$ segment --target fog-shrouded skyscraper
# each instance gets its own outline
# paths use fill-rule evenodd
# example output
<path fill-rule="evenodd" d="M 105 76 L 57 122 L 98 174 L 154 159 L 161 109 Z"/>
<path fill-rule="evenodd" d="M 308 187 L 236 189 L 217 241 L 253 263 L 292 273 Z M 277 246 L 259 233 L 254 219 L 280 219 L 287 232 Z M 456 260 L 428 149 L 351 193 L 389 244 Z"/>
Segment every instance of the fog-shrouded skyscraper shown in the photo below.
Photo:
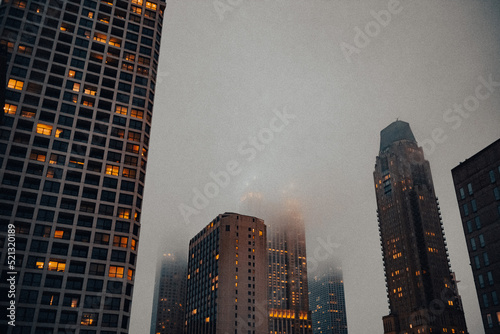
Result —
<path fill-rule="evenodd" d="M 124 334 L 128 332 L 137 256 L 145 178 L 165 0 L 104 1 L 82 0 L 57 1 L 10 0 L 0 3 L 0 44 L 6 51 L 6 85 L 3 118 L 0 128 L 0 197 L 1 255 L 0 306 L 3 310 L 10 302 L 15 304 L 15 327 L 7 324 L 12 318 L 0 318 L 1 333 L 35 333 Z M 11 285 L 5 279 L 12 276 L 16 290 L 15 296 L 7 298 Z M 10 240 L 15 240 L 15 256 L 12 251 Z M 15 263 L 4 266 L 14 255 Z"/>
<path fill-rule="evenodd" d="M 457 166 L 452 171 L 455 189 L 465 235 L 483 323 L 486 334 L 495 334 L 500 333 L 500 139 L 493 143 Z"/>
<path fill-rule="evenodd" d="M 242 200 L 242 209 L 249 213 L 264 217 L 267 226 L 269 261 L 268 303 L 269 307 L 269 333 L 282 334 L 307 334 L 312 333 L 311 319 L 309 305 L 306 251 L 305 227 L 298 201 L 289 199 L 278 201 L 265 201 L 262 194 L 257 192 L 246 193 Z"/>
<path fill-rule="evenodd" d="M 267 243 L 266 226 L 263 220 L 255 217 L 247 216 L 236 213 L 225 213 L 219 215 L 196 235 L 190 240 L 188 261 L 186 311 L 186 326 L 187 334 L 199 334 L 240 333 L 263 334 L 268 333 L 267 286 Z"/>
<path fill-rule="evenodd" d="M 346 309 L 344 290 L 343 274 L 340 266 L 334 267 L 326 267 L 318 269 L 314 274 L 309 276 L 309 300 L 311 311 L 313 334 L 348 334 L 347 326 Z"/>
<path fill-rule="evenodd" d="M 389 303 L 390 314 L 384 317 L 384 334 L 406 333 L 467 333 L 465 320 L 454 278 L 451 271 L 438 201 L 434 188 L 429 163 L 424 157 L 423 150 L 417 143 L 408 123 L 397 120 L 381 131 L 380 152 L 376 159 L 374 177 L 379 227 Z"/>
<path fill-rule="evenodd" d="M 186 281 L 187 273 L 187 262 L 185 258 L 171 253 L 167 253 L 162 255 L 159 261 L 155 283 L 151 334 L 155 334 L 184 333 L 185 317 Z"/>

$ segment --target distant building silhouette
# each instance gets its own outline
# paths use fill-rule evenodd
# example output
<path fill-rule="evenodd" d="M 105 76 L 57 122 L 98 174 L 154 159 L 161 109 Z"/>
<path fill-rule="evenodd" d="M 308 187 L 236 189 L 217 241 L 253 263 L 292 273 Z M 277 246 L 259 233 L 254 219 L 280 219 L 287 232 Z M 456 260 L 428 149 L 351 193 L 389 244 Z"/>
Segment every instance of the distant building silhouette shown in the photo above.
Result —
<path fill-rule="evenodd" d="M 183 258 L 179 258 L 174 255 L 170 254 L 163 254 L 160 259 L 155 282 L 153 317 L 154 319 L 151 330 L 151 334 L 157 334 L 184 333 L 185 317 L 186 280 L 187 272 L 187 261 Z"/>
<path fill-rule="evenodd" d="M 500 202 L 500 139 L 493 143 L 457 166 L 452 171 L 456 194 L 466 240 L 484 326 L 486 334 L 500 334 Z"/>
<path fill-rule="evenodd" d="M 339 267 L 330 267 L 317 271 L 314 276 L 309 275 L 309 300 L 311 311 L 313 334 L 348 334 L 346 313 L 346 309 L 342 269 Z"/>
<path fill-rule="evenodd" d="M 277 204 L 272 202 L 265 202 L 261 193 L 247 193 L 242 200 L 242 206 L 246 212 L 263 217 L 266 221 L 268 240 L 269 262 L 268 302 L 269 308 L 269 333 L 280 334 L 308 334 L 312 333 L 311 319 L 309 305 L 306 253 L 305 225 L 300 210 L 298 202 L 294 200 L 286 200 Z"/>
<path fill-rule="evenodd" d="M 436 197 L 429 164 L 424 158 L 423 150 L 418 145 L 408 123 L 397 120 L 381 131 L 380 152 L 376 159 L 374 177 L 380 235 L 389 303 L 390 315 L 383 317 L 385 334 L 407 333 L 467 333 L 465 320 L 454 278 L 451 271 L 438 201 Z"/>
<path fill-rule="evenodd" d="M 206 334 L 239 333 L 263 334 L 268 333 L 267 282 L 267 262 L 268 258 L 266 226 L 263 220 L 255 217 L 247 216 L 236 213 L 225 213 L 219 215 L 191 240 L 189 246 L 186 309 L 187 334 Z"/>

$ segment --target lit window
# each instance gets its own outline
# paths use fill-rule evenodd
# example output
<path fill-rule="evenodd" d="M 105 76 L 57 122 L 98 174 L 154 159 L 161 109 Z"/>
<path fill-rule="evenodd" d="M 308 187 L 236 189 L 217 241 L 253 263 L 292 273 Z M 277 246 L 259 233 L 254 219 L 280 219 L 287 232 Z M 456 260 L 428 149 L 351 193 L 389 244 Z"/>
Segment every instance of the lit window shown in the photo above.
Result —
<path fill-rule="evenodd" d="M 30 155 L 30 159 L 33 160 L 43 162 L 45 162 L 46 158 L 46 155 L 42 153 L 35 152 L 31 152 Z"/>
<path fill-rule="evenodd" d="M 124 267 L 118 266 L 110 266 L 109 271 L 108 277 L 109 276 L 110 277 L 123 278 L 124 272 Z"/>
<path fill-rule="evenodd" d="M 131 112 L 131 116 L 136 118 L 143 119 L 144 113 L 143 111 L 135 109 L 132 109 Z"/>
<path fill-rule="evenodd" d="M 146 8 L 154 10 L 158 9 L 157 8 L 157 4 L 150 2 L 146 2 Z"/>
<path fill-rule="evenodd" d="M 29 118 L 33 118 L 35 116 L 35 112 L 31 111 L 23 110 L 21 112 L 21 116 L 24 117 Z"/>
<path fill-rule="evenodd" d="M 64 271 L 65 269 L 66 263 L 62 260 L 57 260 L 51 259 L 48 264 L 48 270 L 53 271 Z"/>
<path fill-rule="evenodd" d="M 9 104 L 5 104 L 4 107 L 4 113 L 7 114 L 15 114 L 17 110 L 17 106 L 15 105 Z"/>
<path fill-rule="evenodd" d="M 127 115 L 128 110 L 127 107 L 123 106 L 121 106 L 117 105 L 115 109 L 115 112 L 119 114 Z"/>
<path fill-rule="evenodd" d="M 9 79 L 8 86 L 8 88 L 19 90 L 22 90 L 24 85 L 24 82 L 20 80 L 13 79 Z"/>
<path fill-rule="evenodd" d="M 95 96 L 96 94 L 96 90 L 98 89 L 90 87 L 86 86 L 85 85 L 84 92 L 84 93 L 90 95 Z"/>
<path fill-rule="evenodd" d="M 127 278 L 128 280 L 132 280 L 133 279 L 133 275 L 134 271 L 132 269 L 128 269 Z"/>
<path fill-rule="evenodd" d="M 93 39 L 99 42 L 101 42 L 106 43 L 107 37 L 105 34 L 97 33 L 95 33 Z"/>
<path fill-rule="evenodd" d="M 114 236 L 113 245 L 113 246 L 126 248 L 128 243 L 128 238 L 126 237 Z"/>
<path fill-rule="evenodd" d="M 35 265 L 37 269 L 38 268 L 39 269 L 43 269 L 44 265 L 44 262 L 42 261 L 37 261 Z"/>
<path fill-rule="evenodd" d="M 138 14 L 142 14 L 142 8 L 134 6 L 132 6 L 132 12 Z"/>
<path fill-rule="evenodd" d="M 123 168 L 122 176 L 129 178 L 135 179 L 136 177 L 136 171 L 135 169 L 127 168 Z"/>
<path fill-rule="evenodd" d="M 113 38 L 110 38 L 109 44 L 113 46 L 120 47 L 121 47 L 121 43 L 122 41 L 120 39 L 112 37 Z"/>
<path fill-rule="evenodd" d="M 80 83 L 74 83 L 72 89 L 74 91 L 79 92 L 80 88 Z"/>
<path fill-rule="evenodd" d="M 78 307 L 78 300 L 79 302 L 78 298 L 72 298 L 70 307 L 74 308 Z"/>
<path fill-rule="evenodd" d="M 120 175 L 119 174 L 119 166 L 116 166 L 108 164 L 106 166 L 106 174 L 116 176 Z"/>
<path fill-rule="evenodd" d="M 68 76 L 72 78 L 75 77 L 76 73 L 74 70 L 69 70 L 68 75 Z"/>
<path fill-rule="evenodd" d="M 91 107 L 94 106 L 94 100 L 91 100 L 84 98 L 82 100 L 82 105 L 89 106 Z"/>
<path fill-rule="evenodd" d="M 135 4 L 142 6 L 143 4 L 143 0 L 132 0 L 132 3 Z"/>
<path fill-rule="evenodd" d="M 57 238 L 62 239 L 64 234 L 64 231 L 60 230 L 56 230 L 54 234 L 54 238 Z"/>
<path fill-rule="evenodd" d="M 26 1 L 22 0 L 15 0 L 14 2 L 13 0 L 13 5 L 18 7 L 21 8 L 26 8 Z"/>
<path fill-rule="evenodd" d="M 127 63 L 123 62 L 122 65 L 122 69 L 133 72 L 134 70 L 134 65 L 132 64 Z"/>
<path fill-rule="evenodd" d="M 60 137 L 60 134 L 64 131 L 61 129 L 57 128 L 55 132 L 55 137 L 58 138 Z"/>
<path fill-rule="evenodd" d="M 93 12 L 89 11 L 87 15 L 89 18 L 93 18 L 94 14 Z"/>
<path fill-rule="evenodd" d="M 83 313 L 82 316 L 81 321 L 81 325 L 86 326 L 96 326 L 97 322 L 97 315 L 90 313 Z"/>
<path fill-rule="evenodd" d="M 125 53 L 124 58 L 127 61 L 135 61 L 135 57 L 137 57 L 133 54 L 129 53 Z"/>
<path fill-rule="evenodd" d="M 137 246 L 137 241 L 135 239 L 131 239 L 131 248 L 132 250 L 136 250 Z"/>
<path fill-rule="evenodd" d="M 122 208 L 118 208 L 118 216 L 119 218 L 130 219 L 131 215 L 131 210 L 129 209 Z"/>
<path fill-rule="evenodd" d="M 18 53 L 23 54 L 31 55 L 33 50 L 33 48 L 31 47 L 20 45 L 18 47 Z"/>

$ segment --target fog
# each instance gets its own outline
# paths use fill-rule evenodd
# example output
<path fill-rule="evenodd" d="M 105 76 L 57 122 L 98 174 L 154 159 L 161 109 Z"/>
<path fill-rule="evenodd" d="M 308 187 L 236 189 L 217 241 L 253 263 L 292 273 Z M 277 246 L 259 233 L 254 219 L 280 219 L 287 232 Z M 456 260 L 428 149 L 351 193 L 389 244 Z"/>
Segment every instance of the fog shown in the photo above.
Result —
<path fill-rule="evenodd" d="M 326 266 L 338 256 L 342 263 L 345 287 L 348 326 L 350 334 L 383 332 L 382 318 L 388 311 L 372 174 L 379 147 L 380 131 L 398 118 L 409 123 L 430 164 L 443 218 L 452 267 L 458 278 L 469 332 L 484 333 L 451 176 L 451 169 L 500 137 L 500 46 L 498 42 L 500 7 L 497 1 L 388 1 L 280 0 L 242 1 L 168 0 L 165 15 L 152 130 L 130 330 L 134 334 L 149 333 L 156 259 L 163 252 L 187 252 L 189 240 L 221 212 L 239 212 L 242 196 L 257 189 L 273 202 L 281 196 L 293 198 L 299 203 L 306 228 L 308 265 Z"/>

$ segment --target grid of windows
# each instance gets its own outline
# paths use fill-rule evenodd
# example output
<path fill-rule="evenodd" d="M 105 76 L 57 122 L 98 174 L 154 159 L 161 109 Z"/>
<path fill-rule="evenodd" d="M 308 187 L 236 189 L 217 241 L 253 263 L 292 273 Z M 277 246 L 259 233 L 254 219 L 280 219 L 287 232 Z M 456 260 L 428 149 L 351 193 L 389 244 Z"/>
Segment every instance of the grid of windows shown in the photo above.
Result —
<path fill-rule="evenodd" d="M 11 222 L 31 236 L 17 240 L 19 287 L 17 328 L 36 328 L 37 333 L 63 331 L 70 323 L 81 327 L 93 327 L 91 333 L 102 333 L 100 327 L 109 327 L 103 333 L 127 333 L 136 256 L 145 173 L 165 1 L 159 0 L 133 5 L 143 10 L 142 14 L 135 14 L 129 1 L 109 1 L 76 0 L 62 1 L 33 1 L 11 0 L 0 3 L 0 47 L 7 58 L 0 65 L 7 73 L 3 121 L 0 125 L 0 171 L 2 202 L 0 217 L 2 223 Z M 106 288 L 109 294 L 117 294 L 103 310 L 116 310 L 80 314 L 60 307 L 80 307 L 88 292 L 100 292 Z M 44 289 L 36 299 L 35 293 L 23 288 L 33 286 L 60 290 L 49 296 Z M 101 247 L 119 247 L 121 253 L 104 252 L 91 244 L 92 239 Z M 3 230 L 0 235 L 0 245 L 7 247 Z M 118 187 L 123 178 L 130 182 L 123 189 Z M 26 251 L 32 258 L 23 264 Z M 119 237 L 118 246 L 114 246 L 115 234 Z M 6 264 L 4 250 L 0 260 Z M 108 174 L 108 163 L 114 166 Z M 117 311 L 116 304 L 125 306 Z M 138 38 L 129 38 L 129 34 L 135 34 Z M 87 305 L 96 304 L 90 299 Z M 125 53 L 131 55 L 124 61 Z M 2 281 L 0 289 L 7 285 Z M 85 262 L 90 256 L 92 263 Z"/>

